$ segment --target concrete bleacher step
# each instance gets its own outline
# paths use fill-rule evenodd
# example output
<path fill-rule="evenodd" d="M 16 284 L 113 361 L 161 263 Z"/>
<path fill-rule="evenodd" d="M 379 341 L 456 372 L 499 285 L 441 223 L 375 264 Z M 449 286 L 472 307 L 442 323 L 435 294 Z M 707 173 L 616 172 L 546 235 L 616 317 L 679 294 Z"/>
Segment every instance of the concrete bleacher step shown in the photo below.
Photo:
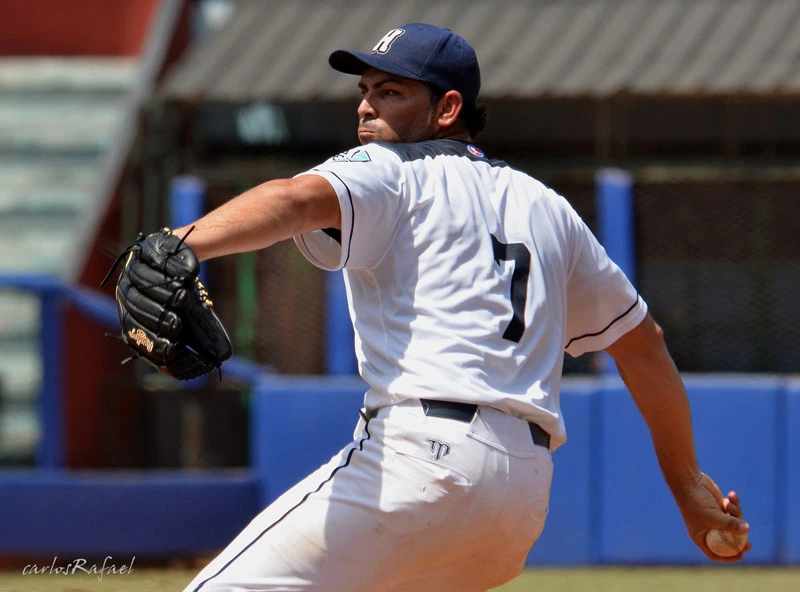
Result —
<path fill-rule="evenodd" d="M 124 97 L 108 96 L 97 97 L 79 94 L 59 94 L 36 95 L 26 93 L 0 95 L 0 150 L 5 152 L 16 151 L 85 151 L 89 152 L 105 150 L 111 145 L 120 125 L 119 113 L 124 107 Z"/>
<path fill-rule="evenodd" d="M 135 81 L 138 65 L 138 59 L 127 57 L 69 57 L 65 58 L 41 56 L 8 56 L 0 58 L 0 88 L 3 93 L 18 92 L 45 92 L 64 91 L 100 93 L 124 93 Z"/>
<path fill-rule="evenodd" d="M 0 464 L 5 461 L 31 460 L 39 434 L 38 417 L 36 404 L 41 384 L 41 362 L 39 354 L 38 335 L 18 335 L 0 340 Z M 6 303 L 0 303 L 4 308 Z"/>
<path fill-rule="evenodd" d="M 98 186 L 101 162 L 98 156 L 64 156 L 60 157 L 23 155 L 4 158 L 0 161 L 0 216 L 13 216 L 19 213 L 29 214 L 35 212 L 80 212 L 86 204 L 86 196 L 91 196 Z"/>
<path fill-rule="evenodd" d="M 11 404 L 5 403 L 0 411 L 0 466 L 4 463 L 28 463 L 33 456 L 40 432 L 37 416 L 32 405 L 22 404 Z"/>
<path fill-rule="evenodd" d="M 99 151 L 109 148 L 121 121 L 120 115 L 125 105 L 126 94 L 135 82 L 137 74 L 137 60 L 128 58 L 65 58 L 5 57 L 0 59 L 0 151 L 47 151 L 80 150 Z"/>
<path fill-rule="evenodd" d="M 101 160 L 99 156 L 30 157 L 26 155 L 0 161 L 0 270 L 11 272 L 36 272 L 63 275 L 68 267 L 65 263 L 74 255 L 70 250 L 82 218 L 93 205 L 93 199 L 99 180 Z"/>
<path fill-rule="evenodd" d="M 67 259 L 75 255 L 72 251 L 76 243 L 75 232 L 78 227 L 78 222 L 74 216 L 39 215 L 25 219 L 21 216 L 15 216 L 12 220 L 0 216 L 0 270 L 10 273 L 41 273 L 63 277 L 67 270 Z"/>
<path fill-rule="evenodd" d="M 36 296 L 28 293 L 9 290 L 2 290 L 0 294 L 0 333 L 1 337 L 0 346 L 6 340 L 12 338 L 30 338 L 38 333 L 39 325 L 39 304 Z"/>
<path fill-rule="evenodd" d="M 93 200 L 100 174 L 99 156 L 47 158 L 17 156 L 0 162 L 0 270 L 8 272 L 32 272 L 54 274 L 62 277 L 68 268 L 69 258 L 76 256 L 71 250 L 81 219 L 93 205 Z"/>
<path fill-rule="evenodd" d="M 41 363 L 39 357 L 39 345 L 37 335 L 24 338 L 7 339 L 0 342 L 0 375 L 2 379 L 0 390 L 3 394 L 4 404 L 9 402 L 18 403 L 34 403 L 41 380 Z"/>
<path fill-rule="evenodd" d="M 78 254 L 69 249 L 73 242 L 70 237 L 84 217 L 95 207 L 104 154 L 112 147 L 123 120 L 128 93 L 137 78 L 137 61 L 129 58 L 8 58 L 0 58 L 0 219 L 0 271 L 27 271 L 62 274 Z"/>
<path fill-rule="evenodd" d="M 129 58 L 77 58 L 1 57 L 0 62 L 0 273 L 42 273 L 64 277 L 81 254 L 74 250 L 76 232 L 82 228 L 81 223 L 96 207 L 105 154 L 112 148 L 124 119 L 128 93 L 136 82 L 138 62 Z M 41 383 L 41 362 L 39 352 L 39 308 L 37 296 L 3 289 L 0 293 L 0 465 L 5 458 L 31 457 L 37 434 L 35 403 Z"/>

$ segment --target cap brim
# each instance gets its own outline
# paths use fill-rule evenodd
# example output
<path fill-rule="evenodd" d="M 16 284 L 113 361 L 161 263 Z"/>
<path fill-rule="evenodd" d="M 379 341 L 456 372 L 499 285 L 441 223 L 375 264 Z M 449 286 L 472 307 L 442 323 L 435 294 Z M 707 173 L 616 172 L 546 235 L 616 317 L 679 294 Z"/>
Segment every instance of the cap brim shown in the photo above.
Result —
<path fill-rule="evenodd" d="M 381 54 L 375 53 L 366 53 L 349 50 L 335 50 L 329 57 L 329 65 L 336 70 L 347 74 L 362 75 L 369 67 L 373 67 L 381 71 L 401 77 L 425 82 L 424 80 L 414 73 L 407 70 Z"/>
<path fill-rule="evenodd" d="M 336 70 L 346 74 L 361 75 L 371 65 L 366 60 L 370 55 L 365 53 L 347 50 L 337 50 L 329 55 L 329 65 Z"/>

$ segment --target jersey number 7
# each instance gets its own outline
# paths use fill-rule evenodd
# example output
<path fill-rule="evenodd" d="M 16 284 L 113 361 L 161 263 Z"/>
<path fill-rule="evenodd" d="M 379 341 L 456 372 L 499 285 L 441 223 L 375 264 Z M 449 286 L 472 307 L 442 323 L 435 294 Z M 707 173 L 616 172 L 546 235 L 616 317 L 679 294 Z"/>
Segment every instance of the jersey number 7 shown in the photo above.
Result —
<path fill-rule="evenodd" d="M 513 260 L 515 264 L 511 279 L 510 296 L 512 307 L 512 318 L 502 336 L 506 340 L 518 343 L 522 337 L 525 327 L 524 322 L 531 254 L 527 247 L 522 243 L 514 243 L 506 244 L 499 241 L 495 236 L 491 234 L 494 259 L 498 264 L 502 261 L 509 261 Z"/>

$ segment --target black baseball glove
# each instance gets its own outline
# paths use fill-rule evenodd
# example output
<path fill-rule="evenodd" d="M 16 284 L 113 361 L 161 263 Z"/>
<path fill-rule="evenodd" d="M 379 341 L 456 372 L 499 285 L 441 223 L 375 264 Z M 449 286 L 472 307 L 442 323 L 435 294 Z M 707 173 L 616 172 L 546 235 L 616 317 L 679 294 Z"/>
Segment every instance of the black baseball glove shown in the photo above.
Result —
<path fill-rule="evenodd" d="M 213 304 L 199 279 L 200 263 L 190 247 L 167 228 L 145 237 L 141 233 L 136 241 L 120 255 L 104 280 L 103 285 L 124 257 L 125 262 L 116 285 L 116 300 L 122 340 L 133 352 L 132 358 L 142 358 L 164 373 L 180 380 L 190 380 L 218 370 L 223 362 L 232 356 L 233 350 L 231 342 L 222 324 L 212 308 Z"/>

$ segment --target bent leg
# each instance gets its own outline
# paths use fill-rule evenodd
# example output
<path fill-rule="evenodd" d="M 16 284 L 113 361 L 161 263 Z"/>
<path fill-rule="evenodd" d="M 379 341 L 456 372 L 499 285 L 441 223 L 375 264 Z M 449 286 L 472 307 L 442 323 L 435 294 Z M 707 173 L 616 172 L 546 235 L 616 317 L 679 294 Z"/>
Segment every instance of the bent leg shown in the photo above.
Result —
<path fill-rule="evenodd" d="M 359 592 L 398 591 L 431 592 L 487 590 L 519 574 L 528 550 L 540 533 L 546 513 L 552 464 L 549 452 L 531 453 L 529 458 L 517 458 L 466 433 L 466 424 L 447 419 L 427 418 L 416 407 L 409 410 L 396 407 L 371 420 L 363 431 L 364 437 L 336 455 L 332 460 L 287 492 L 256 517 L 228 547 L 198 575 L 185 592 L 248 592 L 292 591 Z M 446 447 L 448 453 L 433 455 L 431 441 Z M 523 421 L 519 439 L 531 438 Z M 497 431 L 508 431 L 506 425 L 496 425 Z"/>

